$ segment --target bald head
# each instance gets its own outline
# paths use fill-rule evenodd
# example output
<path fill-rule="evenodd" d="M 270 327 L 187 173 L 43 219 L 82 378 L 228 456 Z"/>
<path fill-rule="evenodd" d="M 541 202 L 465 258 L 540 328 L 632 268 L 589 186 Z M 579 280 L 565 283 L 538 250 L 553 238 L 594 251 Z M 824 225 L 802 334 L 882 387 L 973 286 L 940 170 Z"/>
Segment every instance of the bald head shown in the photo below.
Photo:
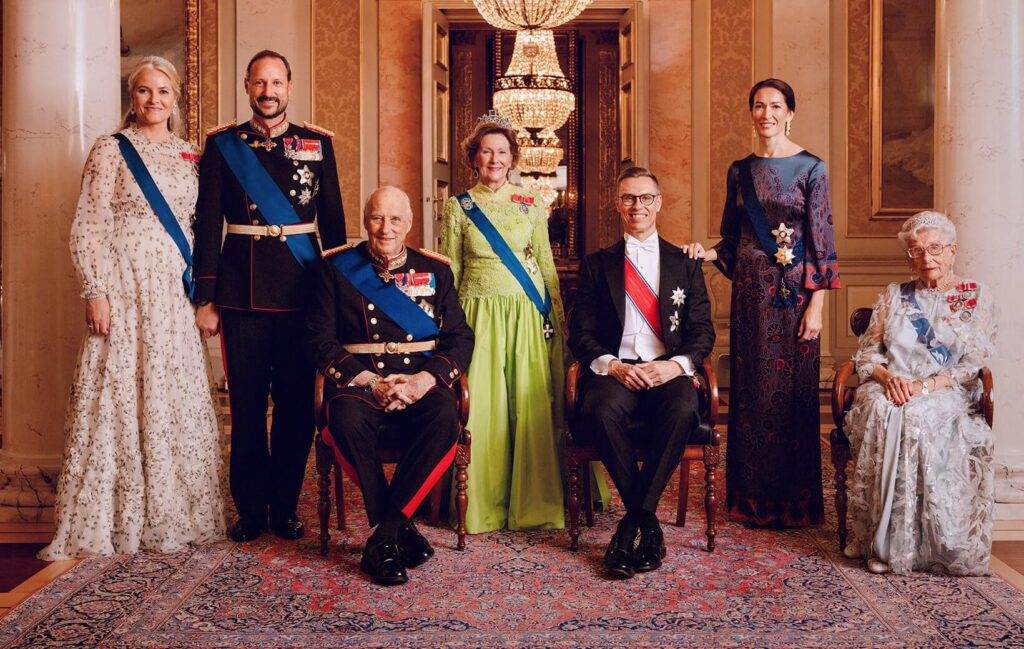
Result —
<path fill-rule="evenodd" d="M 376 255 L 391 258 L 399 255 L 404 247 L 405 239 L 412 227 L 412 212 L 411 201 L 405 192 L 395 186 L 382 186 L 372 192 L 368 198 L 364 207 L 364 225 L 367 231 L 370 248 Z"/>

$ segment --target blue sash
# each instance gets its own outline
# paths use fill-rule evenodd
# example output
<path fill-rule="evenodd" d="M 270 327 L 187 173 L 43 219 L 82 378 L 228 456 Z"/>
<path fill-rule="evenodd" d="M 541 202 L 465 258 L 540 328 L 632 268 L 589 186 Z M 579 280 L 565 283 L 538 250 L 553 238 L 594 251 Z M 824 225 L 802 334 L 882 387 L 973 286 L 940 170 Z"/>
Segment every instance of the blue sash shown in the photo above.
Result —
<path fill-rule="evenodd" d="M 534 304 L 546 322 L 550 313 L 552 305 L 551 298 L 546 286 L 543 299 L 530 276 L 502 236 L 483 212 L 475 203 L 467 191 L 456 198 L 465 213 L 481 232 L 499 258 L 521 286 L 526 294 Z"/>
<path fill-rule="evenodd" d="M 114 137 L 118 140 L 120 150 L 130 171 L 157 217 L 181 253 L 186 265 L 182 278 L 185 293 L 191 300 L 194 296 L 195 288 L 192 276 L 193 259 L 188 241 L 169 205 L 163 196 L 135 147 L 123 133 L 115 133 Z"/>
<path fill-rule="evenodd" d="M 755 191 L 749 159 L 745 159 L 738 162 L 740 185 L 743 197 L 745 210 L 754 231 L 761 246 L 769 257 L 773 259 L 779 247 L 771 233 L 771 227 L 767 222 L 767 217 Z M 804 254 L 804 241 L 800 238 L 792 247 L 794 260 L 785 266 L 774 262 L 780 266 L 779 277 L 772 305 L 778 308 L 793 308 L 797 301 L 797 291 L 788 281 L 785 276 L 786 269 L 803 260 Z"/>
<path fill-rule="evenodd" d="M 251 149 L 234 132 L 229 130 L 213 137 L 212 141 L 220 150 L 224 159 L 243 189 L 259 207 L 260 211 L 270 225 L 294 225 L 302 222 L 291 204 Z M 288 236 L 285 241 L 294 257 L 302 267 L 307 267 L 318 259 L 319 255 L 311 235 Z"/>
<path fill-rule="evenodd" d="M 936 338 L 931 324 L 921 309 L 917 301 L 915 289 L 915 283 L 911 281 L 901 285 L 901 298 L 903 303 L 908 309 L 911 323 L 917 333 L 917 339 L 925 347 L 936 362 L 945 369 L 952 366 L 954 360 L 950 351 L 945 345 Z"/>
<path fill-rule="evenodd" d="M 413 336 L 415 341 L 437 338 L 440 330 L 434 320 L 429 316 L 410 298 L 392 283 L 385 284 L 377 275 L 370 263 L 360 251 L 355 248 L 351 248 L 328 257 L 338 270 L 371 302 L 375 304 L 392 320 L 403 329 Z"/>

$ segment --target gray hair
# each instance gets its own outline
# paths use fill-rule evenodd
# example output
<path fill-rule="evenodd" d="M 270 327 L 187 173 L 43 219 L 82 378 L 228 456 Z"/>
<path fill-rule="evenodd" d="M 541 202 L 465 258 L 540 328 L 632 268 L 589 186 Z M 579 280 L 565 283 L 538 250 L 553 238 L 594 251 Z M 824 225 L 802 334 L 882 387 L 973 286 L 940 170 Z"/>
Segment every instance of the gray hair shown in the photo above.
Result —
<path fill-rule="evenodd" d="M 133 96 L 138 84 L 138 78 L 144 70 L 151 69 L 160 72 L 166 76 L 174 93 L 174 104 L 167 125 L 170 133 L 177 134 L 182 122 L 178 103 L 181 91 L 181 80 L 173 64 L 166 59 L 158 56 L 145 56 L 137 65 L 128 78 L 129 109 L 123 115 L 118 131 L 126 128 L 136 122 L 136 116 L 134 112 Z"/>
<path fill-rule="evenodd" d="M 916 214 L 905 221 L 898 234 L 899 241 L 904 250 L 908 249 L 912 239 L 916 239 L 919 231 L 925 229 L 937 229 L 944 243 L 949 244 L 956 243 L 957 236 L 955 224 L 943 213 L 935 211 L 923 211 Z"/>
<path fill-rule="evenodd" d="M 383 185 L 374 190 L 368 197 L 364 205 L 363 212 L 363 220 L 365 224 L 370 215 L 374 199 L 379 195 L 385 193 L 397 193 L 401 198 L 404 204 L 403 213 L 411 220 L 413 216 L 413 212 L 409 196 L 402 190 L 396 186 L 388 185 Z"/>

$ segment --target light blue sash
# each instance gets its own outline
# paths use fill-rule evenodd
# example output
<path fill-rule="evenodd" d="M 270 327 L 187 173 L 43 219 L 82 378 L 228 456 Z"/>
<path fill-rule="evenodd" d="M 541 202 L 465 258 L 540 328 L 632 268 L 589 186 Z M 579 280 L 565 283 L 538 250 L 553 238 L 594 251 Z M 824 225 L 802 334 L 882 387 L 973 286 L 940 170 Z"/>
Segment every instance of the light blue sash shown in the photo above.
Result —
<path fill-rule="evenodd" d="M 179 250 L 186 264 L 182 279 L 186 295 L 192 300 L 194 296 L 195 287 L 192 275 L 193 260 L 188 241 L 170 207 L 160 191 L 144 162 L 132 143 L 123 133 L 115 133 L 114 137 L 118 140 L 120 150 L 128 167 L 144 195 L 161 223 Z"/>
<path fill-rule="evenodd" d="M 917 339 L 925 347 L 936 362 L 945 369 L 952 367 L 954 360 L 950 351 L 935 335 L 932 325 L 921 309 L 917 301 L 915 289 L 915 282 L 911 281 L 901 285 L 901 299 L 908 310 L 911 323 L 917 333 Z"/>

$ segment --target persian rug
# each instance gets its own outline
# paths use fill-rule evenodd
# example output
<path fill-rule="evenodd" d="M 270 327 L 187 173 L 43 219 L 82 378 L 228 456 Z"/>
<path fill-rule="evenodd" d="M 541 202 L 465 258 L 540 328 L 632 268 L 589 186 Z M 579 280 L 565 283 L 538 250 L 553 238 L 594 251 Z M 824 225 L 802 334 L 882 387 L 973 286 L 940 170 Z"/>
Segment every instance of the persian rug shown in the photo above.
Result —
<path fill-rule="evenodd" d="M 693 468 L 687 526 L 664 525 L 669 554 L 662 569 L 624 581 L 605 580 L 600 561 L 621 509 L 615 504 L 596 516 L 595 528 L 584 528 L 578 554 L 567 551 L 567 531 L 501 532 L 470 537 L 467 551 L 457 552 L 452 529 L 419 524 L 438 552 L 426 565 L 410 571 L 411 581 L 403 587 L 375 587 L 358 569 L 362 543 L 368 531 L 356 488 L 346 488 L 349 530 L 333 530 L 329 556 L 318 555 L 315 483 L 311 472 L 300 512 L 307 526 L 306 539 L 285 543 L 270 534 L 244 546 L 225 541 L 173 555 L 142 554 L 85 560 L 0 619 L 0 647 L 633 647 L 1024 647 L 1024 595 L 997 577 L 875 576 L 837 553 L 834 517 L 817 530 L 760 531 L 720 519 L 715 553 L 705 551 L 702 469 Z M 662 522 L 674 520 L 675 491 L 663 497 Z"/>

